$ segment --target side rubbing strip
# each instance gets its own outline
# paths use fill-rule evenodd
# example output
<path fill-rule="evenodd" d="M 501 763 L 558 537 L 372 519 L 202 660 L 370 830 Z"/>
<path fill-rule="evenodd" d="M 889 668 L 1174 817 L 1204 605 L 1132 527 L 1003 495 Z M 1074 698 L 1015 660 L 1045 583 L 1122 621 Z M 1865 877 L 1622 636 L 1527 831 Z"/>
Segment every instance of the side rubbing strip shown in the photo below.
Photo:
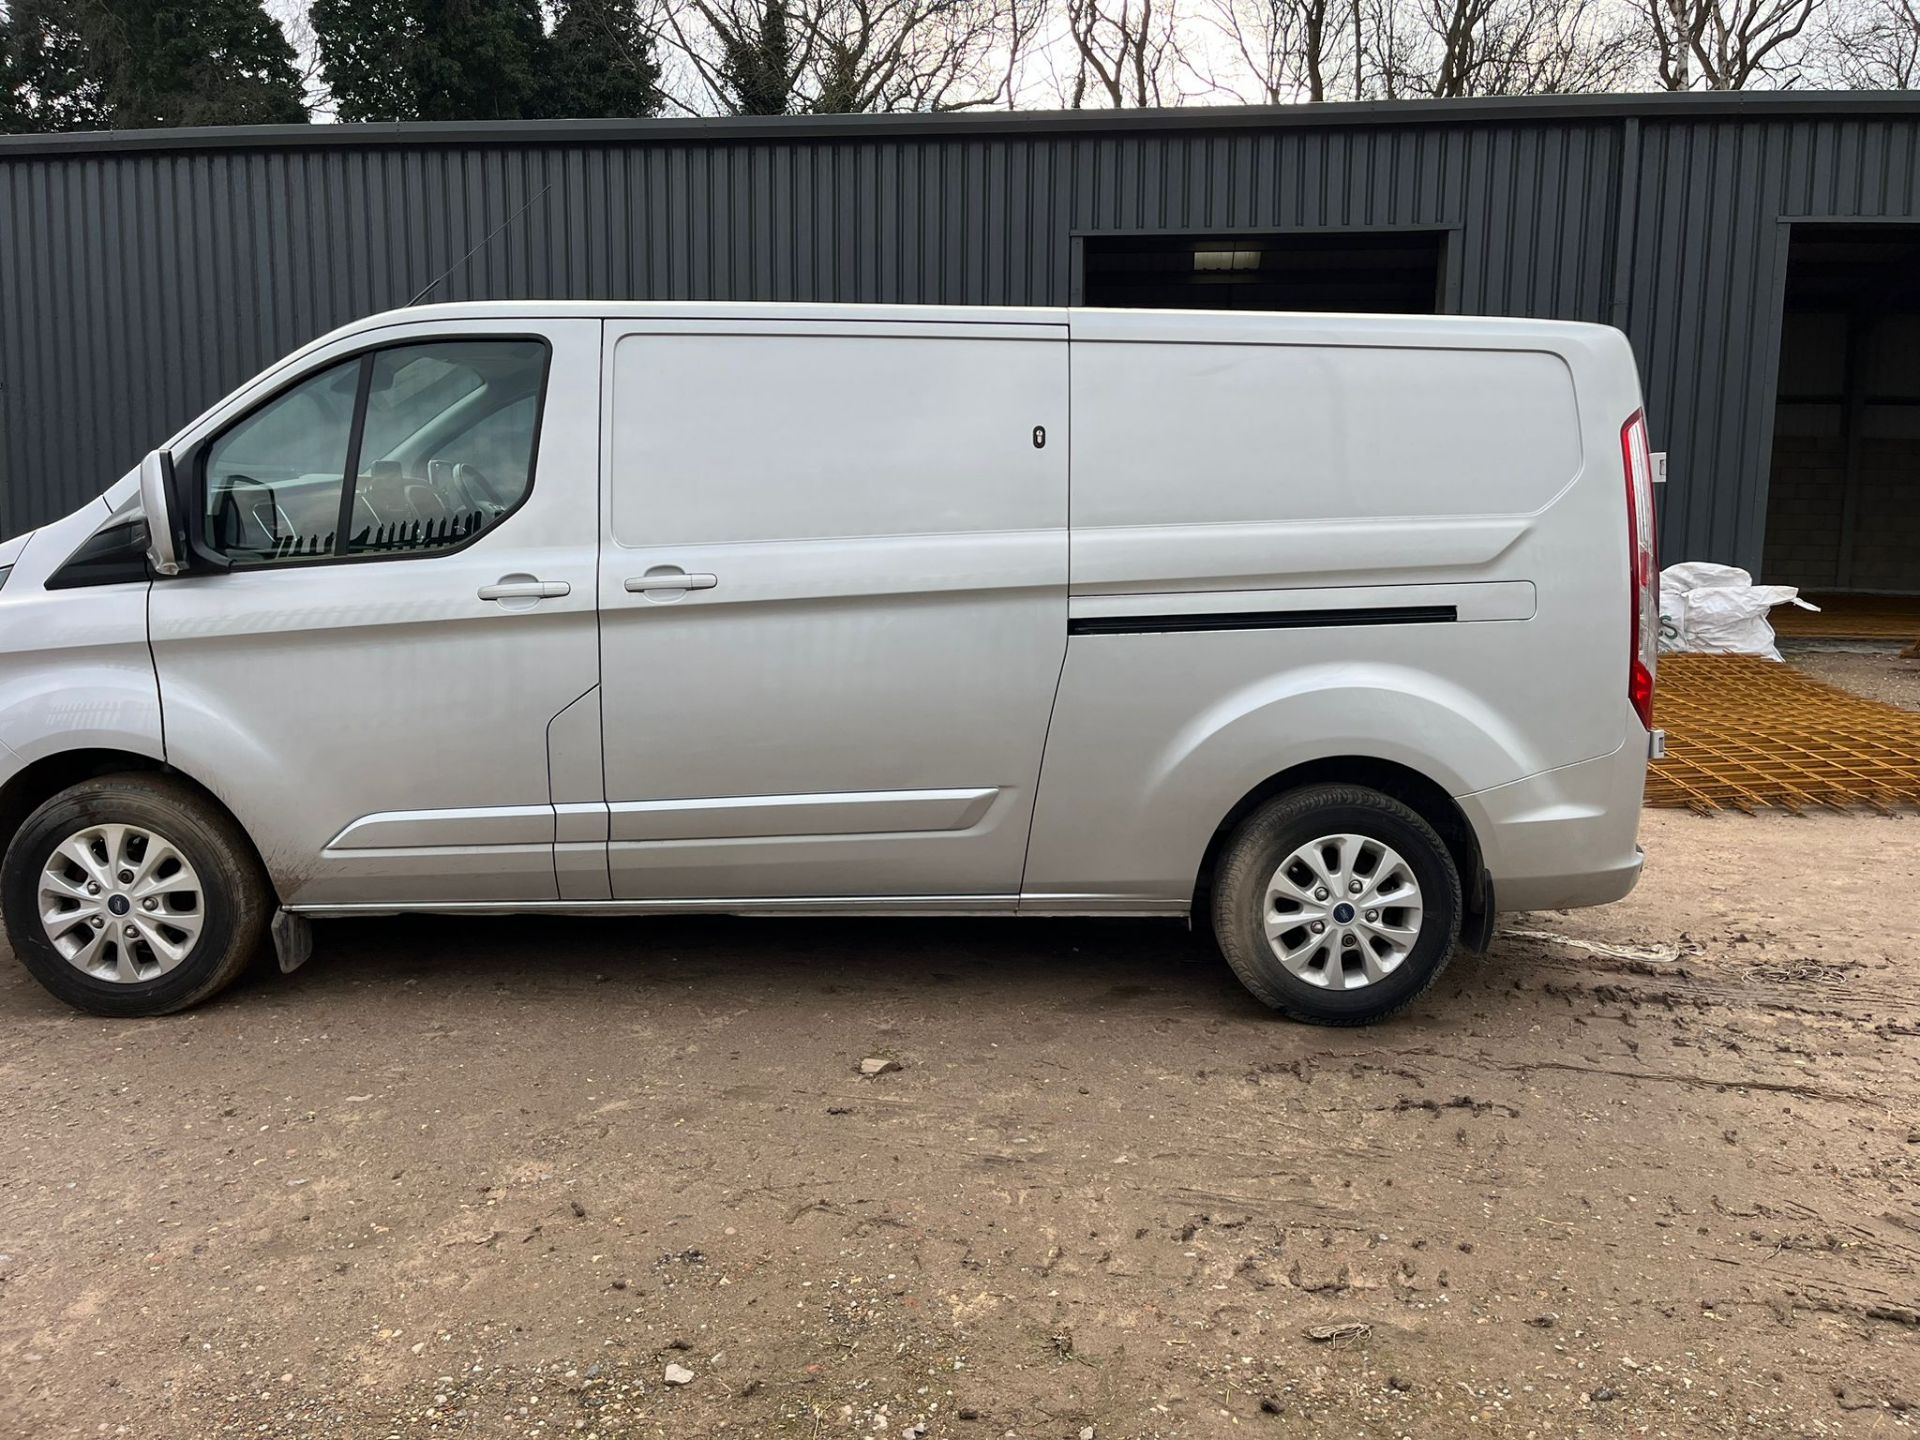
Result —
<path fill-rule="evenodd" d="M 1107 635 L 1339 627 L 1369 625 L 1451 623 L 1458 619 L 1457 607 L 1449 605 L 1304 610 L 1255 611 L 1185 614 L 1093 616 L 1069 619 L 1069 635 Z"/>

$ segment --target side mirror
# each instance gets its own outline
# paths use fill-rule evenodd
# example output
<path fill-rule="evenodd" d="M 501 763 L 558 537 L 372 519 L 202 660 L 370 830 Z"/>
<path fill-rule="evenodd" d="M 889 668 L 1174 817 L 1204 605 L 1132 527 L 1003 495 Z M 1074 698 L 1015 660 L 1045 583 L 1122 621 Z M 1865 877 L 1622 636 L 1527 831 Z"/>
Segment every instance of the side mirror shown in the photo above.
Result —
<path fill-rule="evenodd" d="M 172 511 L 172 472 L 170 456 L 165 451 L 154 450 L 147 453 L 140 465 L 140 494 L 148 532 L 148 559 L 156 573 L 165 576 L 178 575 L 185 570 L 186 564 L 177 542 L 175 520 Z"/>

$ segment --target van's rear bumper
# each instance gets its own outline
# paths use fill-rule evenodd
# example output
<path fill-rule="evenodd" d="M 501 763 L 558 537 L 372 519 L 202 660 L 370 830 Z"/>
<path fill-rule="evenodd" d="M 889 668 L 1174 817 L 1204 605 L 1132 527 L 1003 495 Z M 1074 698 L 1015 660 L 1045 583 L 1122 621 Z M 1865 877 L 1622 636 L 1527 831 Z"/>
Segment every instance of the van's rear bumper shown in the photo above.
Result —
<path fill-rule="evenodd" d="M 1646 745 L 1631 739 L 1610 755 L 1541 773 L 1515 782 L 1456 798 L 1475 830 L 1500 911 L 1572 908 L 1610 903 L 1630 893 L 1640 877 L 1643 857 L 1636 839 L 1645 781 Z"/>

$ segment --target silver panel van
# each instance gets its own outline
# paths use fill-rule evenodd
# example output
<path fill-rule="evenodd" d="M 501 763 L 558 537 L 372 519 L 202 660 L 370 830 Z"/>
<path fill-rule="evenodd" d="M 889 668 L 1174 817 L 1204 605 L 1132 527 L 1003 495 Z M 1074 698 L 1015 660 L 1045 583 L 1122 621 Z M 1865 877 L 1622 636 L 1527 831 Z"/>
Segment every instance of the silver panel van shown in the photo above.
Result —
<path fill-rule="evenodd" d="M 0 546 L 0 900 L 13 953 L 58 997 L 104 1015 L 167 1013 L 212 996 L 270 941 L 297 964 L 320 918 L 389 912 L 816 912 L 1194 916 L 1257 998 L 1296 1018 L 1350 1024 L 1390 1014 L 1430 986 L 1456 947 L 1484 948 L 1496 910 L 1594 905 L 1624 896 L 1640 873 L 1636 826 L 1650 744 L 1655 632 L 1650 459 L 1633 356 L 1612 328 L 1525 320 L 1063 310 L 518 302 L 424 307 L 370 317 L 311 343 L 217 403 L 81 511 Z"/>

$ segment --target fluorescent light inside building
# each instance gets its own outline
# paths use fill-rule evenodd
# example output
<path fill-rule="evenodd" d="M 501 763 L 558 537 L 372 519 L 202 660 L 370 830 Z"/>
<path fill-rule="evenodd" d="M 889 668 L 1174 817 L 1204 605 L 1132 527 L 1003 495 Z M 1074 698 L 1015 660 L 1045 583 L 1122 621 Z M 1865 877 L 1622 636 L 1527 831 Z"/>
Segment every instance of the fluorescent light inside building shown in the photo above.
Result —
<path fill-rule="evenodd" d="M 1204 248 L 1194 251 L 1194 269 L 1198 272 L 1221 271 L 1253 271 L 1258 270 L 1263 253 L 1257 249 L 1215 248 Z"/>

